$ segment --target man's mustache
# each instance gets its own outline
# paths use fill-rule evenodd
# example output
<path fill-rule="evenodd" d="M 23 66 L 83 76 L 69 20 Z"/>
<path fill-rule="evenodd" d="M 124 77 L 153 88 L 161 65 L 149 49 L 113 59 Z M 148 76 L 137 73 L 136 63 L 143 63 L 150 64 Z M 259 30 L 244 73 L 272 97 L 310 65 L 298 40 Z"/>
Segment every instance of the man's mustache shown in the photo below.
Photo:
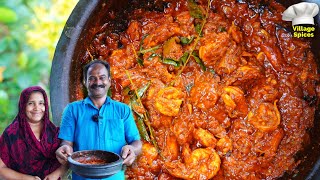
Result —
<path fill-rule="evenodd" d="M 105 88 L 107 86 L 102 84 L 101 85 L 95 84 L 94 84 L 89 87 L 93 89 L 100 88 Z"/>

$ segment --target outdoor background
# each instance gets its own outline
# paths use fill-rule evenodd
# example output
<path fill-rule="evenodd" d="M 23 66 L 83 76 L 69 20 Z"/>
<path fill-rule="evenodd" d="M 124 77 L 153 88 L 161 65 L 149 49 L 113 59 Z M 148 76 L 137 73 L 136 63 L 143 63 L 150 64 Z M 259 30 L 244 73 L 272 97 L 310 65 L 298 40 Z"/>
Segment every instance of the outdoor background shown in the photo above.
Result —
<path fill-rule="evenodd" d="M 9 125 L 17 114 L 18 106 L 18 100 L 21 92 L 24 88 L 35 85 L 44 87 L 49 97 L 49 80 L 52 60 L 55 48 L 66 21 L 79 0 L 0 0 L 0 134 L 2 134 L 3 130 Z"/>

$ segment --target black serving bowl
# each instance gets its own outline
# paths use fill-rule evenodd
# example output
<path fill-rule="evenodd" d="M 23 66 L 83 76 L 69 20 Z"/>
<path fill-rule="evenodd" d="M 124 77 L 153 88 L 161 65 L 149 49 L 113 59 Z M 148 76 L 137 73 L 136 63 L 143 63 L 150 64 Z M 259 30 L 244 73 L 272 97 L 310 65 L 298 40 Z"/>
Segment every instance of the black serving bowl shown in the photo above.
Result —
<path fill-rule="evenodd" d="M 123 161 L 121 157 L 119 155 L 112 152 L 99 150 L 85 150 L 83 151 L 79 151 L 72 153 L 72 155 L 68 157 L 68 160 L 70 168 L 73 172 L 80 176 L 87 178 L 93 178 L 95 179 L 106 178 L 115 174 L 121 170 L 122 168 Z M 92 162 L 97 160 L 105 162 L 102 164 L 93 164 Z"/>

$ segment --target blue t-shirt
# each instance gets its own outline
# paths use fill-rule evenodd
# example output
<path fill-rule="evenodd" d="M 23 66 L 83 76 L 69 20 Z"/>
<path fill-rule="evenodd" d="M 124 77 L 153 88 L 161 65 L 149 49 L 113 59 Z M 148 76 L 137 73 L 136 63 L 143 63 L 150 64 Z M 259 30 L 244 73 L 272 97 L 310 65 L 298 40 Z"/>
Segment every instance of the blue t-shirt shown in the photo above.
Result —
<path fill-rule="evenodd" d="M 105 102 L 99 110 L 93 103 L 89 97 L 88 97 L 83 100 L 77 101 L 69 104 L 64 110 L 61 123 L 59 137 L 61 139 L 73 142 L 73 147 L 74 151 L 87 150 L 104 150 L 116 153 L 120 155 L 123 146 L 137 140 L 140 140 L 140 135 L 134 120 L 131 109 L 126 104 L 115 101 L 108 97 Z M 106 179 L 113 179 L 117 180 L 124 179 L 124 171 L 120 171 L 120 172 Z M 74 180 L 80 180 L 85 179 L 73 173 L 72 178 Z M 98 122 L 94 121 L 92 117 L 99 115 L 99 118 Z"/>

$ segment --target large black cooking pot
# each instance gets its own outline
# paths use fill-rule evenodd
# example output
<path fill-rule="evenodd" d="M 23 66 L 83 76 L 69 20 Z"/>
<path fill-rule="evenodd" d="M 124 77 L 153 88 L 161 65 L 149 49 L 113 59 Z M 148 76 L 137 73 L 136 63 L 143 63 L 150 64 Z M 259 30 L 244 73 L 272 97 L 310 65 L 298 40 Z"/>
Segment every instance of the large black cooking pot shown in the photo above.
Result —
<path fill-rule="evenodd" d="M 82 89 L 80 74 L 84 63 L 82 59 L 86 52 L 87 44 L 90 44 L 93 37 L 99 30 L 92 27 L 100 26 L 104 23 L 108 13 L 112 12 L 116 14 L 115 19 L 110 19 L 110 24 L 113 24 L 113 31 L 117 30 L 121 31 L 125 29 L 126 22 L 126 18 L 125 14 L 129 13 L 133 9 L 141 7 L 148 9 L 153 8 L 161 8 L 159 5 L 151 3 L 147 0 L 80 0 L 74 9 L 67 22 L 62 33 L 56 49 L 52 65 L 50 80 L 50 97 L 54 124 L 58 125 L 60 124 L 62 112 L 68 103 L 76 100 L 83 95 L 79 95 L 79 89 Z M 299 157 L 303 161 L 298 167 L 299 173 L 291 174 L 285 174 L 281 179 L 320 179 L 320 118 L 319 107 L 315 119 L 314 127 L 311 131 L 311 143 Z M 315 18 L 317 29 L 316 36 L 313 40 L 312 45 L 312 49 L 317 59 L 319 70 L 320 60 L 320 53 L 319 49 L 320 45 L 320 28 L 317 27 L 320 25 L 320 18 L 318 14 Z M 286 7 L 301 1 L 296 0 L 286 1 L 288 0 L 277 0 Z M 309 2 L 315 2 L 320 6 L 320 0 L 306 0 Z M 101 9 L 108 9 L 108 11 L 101 11 Z"/>

